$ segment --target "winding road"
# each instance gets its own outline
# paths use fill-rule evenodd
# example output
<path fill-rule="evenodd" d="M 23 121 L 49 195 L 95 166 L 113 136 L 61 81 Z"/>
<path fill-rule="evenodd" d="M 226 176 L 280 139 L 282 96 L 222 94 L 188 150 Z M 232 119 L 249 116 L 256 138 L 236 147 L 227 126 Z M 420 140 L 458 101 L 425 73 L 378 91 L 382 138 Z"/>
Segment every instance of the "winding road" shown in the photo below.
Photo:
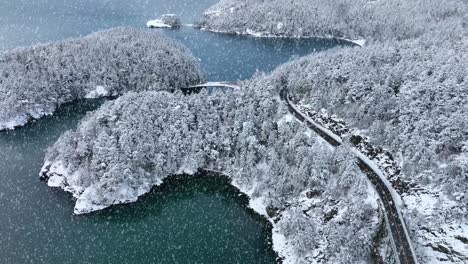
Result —
<path fill-rule="evenodd" d="M 369 164 L 369 160 L 365 158 L 363 154 L 357 154 L 357 163 L 362 172 L 365 174 L 374 187 L 380 198 L 380 201 L 384 209 L 385 217 L 387 228 L 391 236 L 396 259 L 399 264 L 416 264 L 417 260 L 403 217 L 396 205 L 395 200 L 389 188 L 382 178 L 381 174 L 377 171 Z M 341 139 L 337 135 L 332 135 L 327 131 L 301 113 L 290 100 L 289 95 L 286 90 L 281 90 L 280 95 L 281 99 L 285 101 L 291 114 L 292 114 L 300 121 L 304 123 L 312 130 L 331 145 L 335 147 L 342 145 Z"/>
<path fill-rule="evenodd" d="M 365 155 L 356 150 L 354 152 L 357 158 L 357 164 L 361 170 L 367 177 L 373 186 L 380 198 L 380 202 L 384 212 L 387 229 L 391 235 L 396 262 L 400 264 L 418 264 L 417 259 L 402 215 L 396 204 L 396 199 L 392 193 L 390 184 L 384 180 L 384 176 Z M 291 101 L 287 89 L 280 90 L 280 97 L 287 105 L 290 113 L 296 117 L 301 122 L 305 124 L 318 135 L 332 146 L 337 147 L 343 144 L 342 139 L 316 123 L 301 112 L 298 109 Z M 240 89 L 240 84 L 236 82 L 210 82 L 193 86 L 187 88 L 220 87 L 224 87 L 236 89 Z"/>

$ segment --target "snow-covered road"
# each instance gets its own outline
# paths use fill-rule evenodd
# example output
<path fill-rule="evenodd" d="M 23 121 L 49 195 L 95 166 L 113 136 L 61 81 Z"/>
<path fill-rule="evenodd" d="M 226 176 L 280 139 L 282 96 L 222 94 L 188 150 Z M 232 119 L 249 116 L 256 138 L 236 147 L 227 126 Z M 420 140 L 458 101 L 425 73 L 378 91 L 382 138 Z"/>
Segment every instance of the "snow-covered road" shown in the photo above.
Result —
<path fill-rule="evenodd" d="M 401 264 L 416 264 L 417 260 L 415 252 L 413 247 L 402 215 L 397 205 L 401 203 L 399 198 L 392 186 L 388 182 L 376 165 L 356 149 L 352 149 L 356 155 L 360 169 L 367 177 L 372 184 L 379 195 L 384 209 L 386 222 L 388 230 L 391 235 L 397 262 Z M 317 123 L 299 111 L 297 107 L 290 101 L 289 95 L 285 89 L 280 92 L 280 97 L 287 103 L 289 111 L 299 120 L 304 123 L 326 141 L 333 146 L 337 147 L 343 144 L 342 139 L 337 135 Z"/>

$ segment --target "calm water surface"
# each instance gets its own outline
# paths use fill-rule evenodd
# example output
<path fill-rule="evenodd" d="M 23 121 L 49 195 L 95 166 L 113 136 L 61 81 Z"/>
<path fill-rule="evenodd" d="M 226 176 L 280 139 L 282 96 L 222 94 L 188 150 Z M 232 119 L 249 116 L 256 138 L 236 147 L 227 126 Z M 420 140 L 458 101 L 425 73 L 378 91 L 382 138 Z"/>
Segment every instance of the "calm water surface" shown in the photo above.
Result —
<path fill-rule="evenodd" d="M 46 150 L 64 131 L 74 128 L 86 113 L 99 107 L 103 100 L 89 100 L 66 105 L 55 114 L 15 131 L 0 134 L 0 263 L 221 263 L 274 263 L 276 258 L 271 246 L 271 231 L 266 221 L 247 208 L 247 199 L 230 186 L 226 179 L 206 176 L 173 178 L 141 199 L 138 203 L 118 206 L 93 214 L 84 216 L 72 216 L 73 202 L 70 196 L 62 191 L 49 188 L 37 178 Z M 78 1 L 66 0 L 0 0 L 0 50 L 84 35 L 94 31 L 119 26 L 143 27 L 147 21 L 165 13 L 175 13 L 180 15 L 185 23 L 189 23 L 217 0 L 199 0 L 195 1 L 179 0 L 166 1 L 156 0 L 82 0 Z M 202 32 L 189 28 L 178 30 L 159 31 L 176 39 L 188 46 L 200 62 L 211 81 L 246 79 L 258 71 L 269 71 L 294 57 L 334 47 L 341 43 L 330 40 L 295 40 L 259 39 Z"/>

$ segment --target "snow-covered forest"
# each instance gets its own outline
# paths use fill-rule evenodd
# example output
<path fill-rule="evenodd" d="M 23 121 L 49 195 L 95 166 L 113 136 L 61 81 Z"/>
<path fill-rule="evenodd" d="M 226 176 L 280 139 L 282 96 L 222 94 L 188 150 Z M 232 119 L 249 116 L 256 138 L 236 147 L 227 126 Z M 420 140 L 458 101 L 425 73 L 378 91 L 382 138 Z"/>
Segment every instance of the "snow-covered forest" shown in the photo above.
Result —
<path fill-rule="evenodd" d="M 78 99 L 103 96 L 116 96 L 128 91 L 161 90 L 172 90 L 192 84 L 202 82 L 204 78 L 197 61 L 185 47 L 160 34 L 151 33 L 142 30 L 129 28 L 118 28 L 110 30 L 94 33 L 84 38 L 67 40 L 62 42 L 39 45 L 29 48 L 21 48 L 2 53 L 0 57 L 0 116 L 0 130 L 23 125 L 31 119 L 37 119 L 45 115 L 51 114 L 58 106 Z"/>
<path fill-rule="evenodd" d="M 468 9 L 464 0 L 416 0 L 412 1 L 400 0 L 333 0 L 329 1 L 315 0 L 296 0 L 292 1 L 274 0 L 223 0 L 206 11 L 199 24 L 202 28 L 212 31 L 271 36 L 294 37 L 328 37 L 375 40 L 402 40 L 420 36 L 426 32 L 439 30 L 450 31 L 457 29 L 461 26 L 458 19 L 468 20 Z"/>
<path fill-rule="evenodd" d="M 318 256 L 327 262 L 340 263 L 352 263 L 369 260 L 372 240 L 378 221 L 376 204 L 365 178 L 360 172 L 351 155 L 344 149 L 333 151 L 309 132 L 304 126 L 288 114 L 286 106 L 279 100 L 277 91 L 265 86 L 265 78 L 261 76 L 249 84 L 247 90 L 209 95 L 205 92 L 190 96 L 160 92 L 130 93 L 112 102 L 105 104 L 101 109 L 85 118 L 76 131 L 65 133 L 48 152 L 44 169 L 50 185 L 63 187 L 78 197 L 74 212 L 79 213 L 103 208 L 116 203 L 133 201 L 169 176 L 180 173 L 192 173 L 200 169 L 219 171 L 231 178 L 235 185 L 268 208 L 269 215 L 282 214 L 274 228 L 287 239 L 292 255 L 301 259 Z"/>
<path fill-rule="evenodd" d="M 354 132 L 368 137 L 372 144 L 389 150 L 397 160 L 402 169 L 400 177 L 408 182 L 415 184 L 425 192 L 433 193 L 440 204 L 434 207 L 435 212 L 425 215 L 427 201 L 422 200 L 412 205 L 421 210 L 412 212 L 410 224 L 417 231 L 424 221 L 425 228 L 437 230 L 443 225 L 450 223 L 464 222 L 468 217 L 468 136 L 467 132 L 468 100 L 467 80 L 468 72 L 468 47 L 465 41 L 453 41 L 446 45 L 427 45 L 427 41 L 421 39 L 389 44 L 373 45 L 361 48 L 335 50 L 305 57 L 276 70 L 271 77 L 281 90 L 285 84 L 297 103 L 308 106 L 316 112 L 324 112 L 342 118 Z M 411 202 L 411 194 L 405 194 Z"/>
<path fill-rule="evenodd" d="M 340 46 L 291 60 L 270 73 L 258 73 L 249 80 L 228 80 L 235 88 L 180 90 L 207 81 L 198 62 L 207 63 L 217 58 L 196 59 L 189 49 L 160 33 L 131 28 L 120 28 L 97 32 L 85 37 L 4 52 L 0 54 L 0 130 L 7 130 L 53 113 L 61 105 L 85 98 L 114 97 L 86 116 L 75 129 L 66 132 L 47 150 L 40 176 L 51 187 L 63 188 L 75 197 L 74 214 L 85 214 L 118 204 L 134 202 L 173 175 L 189 176 L 204 170 L 226 175 L 239 190 L 249 196 L 251 208 L 266 217 L 273 225 L 273 246 L 286 263 L 352 263 L 391 262 L 398 253 L 390 226 L 389 213 L 382 200 L 387 199 L 402 211 L 392 215 L 408 226 L 409 234 L 399 234 L 410 238 L 420 263 L 465 263 L 468 259 L 468 6 L 467 0 L 329 0 L 221 0 L 202 15 L 196 26 L 207 31 L 251 35 L 259 37 L 328 38 L 343 40 L 365 40 L 366 44 L 359 47 Z M 356 163 L 356 155 L 363 155 L 351 140 L 357 136 L 364 138 L 369 145 L 381 151 L 368 159 L 378 165 L 384 153 L 393 167 L 381 169 L 381 177 L 391 197 L 383 197 L 376 186 Z M 321 121 L 339 124 L 341 132 L 334 135 L 345 143 L 335 148 L 294 116 L 284 97 L 287 93 L 299 110 L 312 112 L 308 116 L 320 125 Z M 407 187 L 401 188 L 386 178 L 388 170 Z M 187 28 L 170 32 L 177 38 L 199 29 Z"/>
<path fill-rule="evenodd" d="M 327 118 L 331 118 L 346 125 L 345 139 L 355 135 L 365 136 L 376 147 L 386 149 L 396 160 L 396 171 L 399 178 L 413 186 L 411 190 L 399 190 L 404 199 L 407 220 L 411 228 L 420 260 L 424 262 L 439 261 L 446 258 L 454 262 L 468 260 L 466 246 L 454 234 L 466 231 L 468 212 L 468 125 L 466 119 L 468 115 L 468 81 L 468 4 L 464 0 L 434 1 L 402 1 L 398 0 L 378 1 L 350 1 L 346 0 L 326 1 L 263 1 L 223 0 L 206 11 L 199 26 L 210 31 L 269 37 L 327 37 L 345 39 L 366 39 L 367 45 L 362 48 L 339 48 L 304 57 L 282 66 L 271 75 L 266 83 L 271 84 L 278 90 L 286 88 L 297 104 Z"/>
<path fill-rule="evenodd" d="M 363 134 L 368 135 L 373 143 L 386 148 L 400 158 L 403 165 L 403 174 L 407 179 L 423 183 L 440 184 L 447 193 L 462 195 L 468 190 L 468 149 L 466 116 L 468 116 L 468 44 L 463 41 L 442 46 L 428 45 L 423 39 L 375 46 L 370 46 L 359 49 L 347 49 L 335 50 L 306 57 L 278 69 L 272 76 L 279 83 L 285 83 L 291 94 L 298 102 L 312 105 L 317 112 L 323 109 L 342 118 L 352 127 L 360 130 Z M 428 174 L 420 172 L 430 169 L 434 172 Z"/>

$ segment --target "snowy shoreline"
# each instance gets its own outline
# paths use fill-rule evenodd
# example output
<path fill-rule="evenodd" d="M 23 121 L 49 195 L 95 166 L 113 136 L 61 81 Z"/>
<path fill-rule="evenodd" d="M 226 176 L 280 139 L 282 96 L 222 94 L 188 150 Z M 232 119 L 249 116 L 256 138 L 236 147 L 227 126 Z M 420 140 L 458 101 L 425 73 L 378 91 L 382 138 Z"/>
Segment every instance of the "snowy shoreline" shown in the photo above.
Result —
<path fill-rule="evenodd" d="M 16 129 L 17 127 L 21 127 L 25 125 L 32 120 L 25 115 L 20 115 L 22 116 L 18 116 L 7 121 L 0 122 L 0 132 L 4 131 L 8 131 Z"/>
<path fill-rule="evenodd" d="M 47 110 L 37 111 L 33 113 L 25 113 L 17 116 L 7 121 L 4 121 L 0 122 L 0 132 L 5 131 L 9 131 L 14 130 L 17 128 L 22 127 L 33 121 L 38 120 L 44 117 L 52 115 L 57 109 L 58 108 L 54 107 Z"/>
<path fill-rule="evenodd" d="M 60 162 L 53 163 L 46 161 L 43 166 L 39 175 L 41 180 L 45 181 L 50 188 L 59 188 L 71 194 L 76 200 L 73 215 L 80 215 L 87 214 L 120 204 L 124 204 L 136 202 L 140 197 L 148 193 L 154 188 L 163 184 L 164 180 L 158 181 L 152 185 L 146 185 L 139 189 L 137 195 L 132 195 L 123 199 L 117 200 L 113 200 L 112 204 L 106 205 L 96 204 L 87 198 L 89 194 L 93 193 L 92 189 L 85 189 L 73 183 L 73 180 L 79 181 L 80 176 L 77 172 L 70 174 L 68 169 Z M 268 215 L 266 205 L 263 201 L 263 197 L 253 198 L 255 183 L 251 189 L 239 183 L 227 174 L 219 171 L 205 169 L 201 169 L 197 171 L 189 170 L 180 170 L 178 175 L 186 175 L 190 176 L 199 173 L 212 173 L 218 176 L 224 176 L 228 178 L 231 185 L 237 189 L 241 193 L 246 195 L 249 199 L 249 206 L 253 211 L 262 216 L 272 225 L 272 235 L 273 249 L 283 261 L 283 263 L 296 263 L 298 256 L 295 256 L 293 248 L 289 245 L 284 235 L 280 231 L 273 218 Z M 72 179 L 72 181 L 67 181 L 67 179 Z"/>
<path fill-rule="evenodd" d="M 250 189 L 242 185 L 235 180 L 231 179 L 231 185 L 238 189 L 242 193 L 249 197 L 249 207 L 258 214 L 262 216 L 271 223 L 272 227 L 272 237 L 273 249 L 278 255 L 282 259 L 282 263 L 287 264 L 292 264 L 297 263 L 299 257 L 294 253 L 294 249 L 290 246 L 284 234 L 281 233 L 279 228 L 277 224 L 273 218 L 268 215 L 267 210 L 267 206 L 264 202 L 264 197 L 259 197 L 253 200 L 253 195 L 256 184 L 252 184 L 252 186 Z"/>
<path fill-rule="evenodd" d="M 204 27 L 197 27 L 202 31 L 210 32 L 215 33 L 231 35 L 246 36 L 250 36 L 258 38 L 287 39 L 328 39 L 342 41 L 362 47 L 366 44 L 367 40 L 365 39 L 358 39 L 354 40 L 346 38 L 342 38 L 331 36 L 298 36 L 300 35 L 294 36 L 273 34 L 269 32 L 255 32 L 248 29 L 242 32 L 225 30 L 211 29 Z"/>
<path fill-rule="evenodd" d="M 10 131 L 24 126 L 31 122 L 39 120 L 47 116 L 51 116 L 62 106 L 69 104 L 74 103 L 80 100 L 87 99 L 97 99 L 109 97 L 117 96 L 117 94 L 111 94 L 105 87 L 101 86 L 97 86 L 94 90 L 89 91 L 84 97 L 83 99 L 79 99 L 63 103 L 63 104 L 57 107 L 49 107 L 45 110 L 43 109 L 30 112 L 19 115 L 7 121 L 0 122 L 0 132 L 5 131 Z"/>

